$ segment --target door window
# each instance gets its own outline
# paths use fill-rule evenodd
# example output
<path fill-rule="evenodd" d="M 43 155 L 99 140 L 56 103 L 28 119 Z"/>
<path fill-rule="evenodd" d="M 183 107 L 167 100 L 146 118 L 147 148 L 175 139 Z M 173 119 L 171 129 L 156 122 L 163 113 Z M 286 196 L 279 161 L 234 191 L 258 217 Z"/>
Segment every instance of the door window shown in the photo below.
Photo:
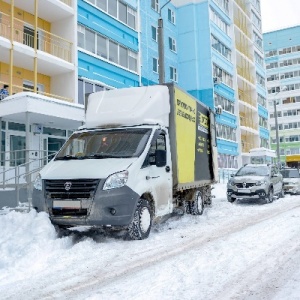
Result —
<path fill-rule="evenodd" d="M 25 163 L 26 151 L 26 140 L 25 136 L 15 136 L 11 135 L 10 138 L 10 152 L 11 150 L 10 157 L 10 166 L 17 166 Z"/>

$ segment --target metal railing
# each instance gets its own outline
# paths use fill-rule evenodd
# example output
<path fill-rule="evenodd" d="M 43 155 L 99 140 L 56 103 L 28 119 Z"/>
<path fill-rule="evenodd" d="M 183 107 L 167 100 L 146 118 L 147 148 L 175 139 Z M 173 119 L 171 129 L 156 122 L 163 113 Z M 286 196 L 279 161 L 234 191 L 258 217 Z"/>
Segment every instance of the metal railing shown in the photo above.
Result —
<path fill-rule="evenodd" d="M 31 206 L 31 197 L 33 186 L 34 181 L 39 171 L 51 160 L 55 153 L 48 155 L 35 158 L 30 158 L 28 162 L 23 162 L 25 158 L 27 152 L 39 152 L 35 150 L 16 150 L 18 151 L 4 152 L 0 152 L 1 165 L 0 168 L 0 192 L 8 189 L 12 189 L 16 191 L 17 203 L 21 202 L 20 201 L 20 189 L 27 189 L 27 191 L 29 210 Z M 41 153 L 45 153 L 45 151 L 38 151 Z"/>
<path fill-rule="evenodd" d="M 69 62 L 72 62 L 72 51 L 73 43 L 59 36 L 49 32 L 40 28 L 37 28 L 37 40 L 37 49 L 45 52 Z M 14 22 L 13 35 L 12 39 L 28 46 L 34 48 L 34 39 L 35 29 L 29 27 L 24 21 L 14 17 Z M 11 39 L 11 22 L 10 20 L 11 16 L 1 12 L 2 19 L 0 25 L 0 35 L 6 38 Z"/>

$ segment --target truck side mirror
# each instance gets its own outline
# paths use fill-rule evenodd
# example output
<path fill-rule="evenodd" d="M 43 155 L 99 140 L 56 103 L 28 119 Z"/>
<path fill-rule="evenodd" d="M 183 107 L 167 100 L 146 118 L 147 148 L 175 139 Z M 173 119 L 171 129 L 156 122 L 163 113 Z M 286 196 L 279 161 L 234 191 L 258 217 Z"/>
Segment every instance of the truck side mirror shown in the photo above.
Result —
<path fill-rule="evenodd" d="M 155 163 L 157 167 L 162 167 L 166 165 L 166 151 L 164 150 L 156 150 L 155 153 Z"/>

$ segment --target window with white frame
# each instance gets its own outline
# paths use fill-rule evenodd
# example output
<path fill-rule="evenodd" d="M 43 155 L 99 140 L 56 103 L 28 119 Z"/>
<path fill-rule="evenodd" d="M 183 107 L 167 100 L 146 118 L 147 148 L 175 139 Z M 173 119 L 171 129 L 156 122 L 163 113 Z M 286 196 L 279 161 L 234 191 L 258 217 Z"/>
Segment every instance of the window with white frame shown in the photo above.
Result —
<path fill-rule="evenodd" d="M 151 0 L 151 8 L 155 10 L 157 13 L 159 10 L 159 0 Z"/>
<path fill-rule="evenodd" d="M 136 21 L 137 11 L 131 7 L 121 0 L 85 0 L 88 2 L 92 4 L 98 8 L 104 11 L 110 15 L 134 29 L 136 29 Z"/>
<path fill-rule="evenodd" d="M 222 83 L 223 83 L 231 87 L 233 87 L 233 76 L 215 64 L 213 64 L 213 77 L 217 77 L 221 79 Z"/>
<path fill-rule="evenodd" d="M 254 50 L 255 61 L 256 63 L 262 66 L 264 65 L 264 59 L 255 51 Z"/>
<path fill-rule="evenodd" d="M 157 28 L 153 26 L 151 26 L 151 31 L 152 39 L 157 42 L 157 37 L 158 31 L 157 33 Z"/>
<path fill-rule="evenodd" d="M 222 9 L 228 14 L 229 12 L 229 0 L 214 0 L 221 8 Z"/>
<path fill-rule="evenodd" d="M 175 24 L 175 12 L 173 10 L 169 9 L 168 10 L 168 20 L 173 24 Z"/>
<path fill-rule="evenodd" d="M 220 53 L 226 58 L 231 61 L 231 50 L 227 47 L 215 37 L 216 36 L 211 35 L 211 43 L 212 47 Z"/>
<path fill-rule="evenodd" d="M 177 70 L 175 67 L 170 67 L 170 80 L 176 82 L 178 81 Z"/>
<path fill-rule="evenodd" d="M 263 42 L 261 37 L 254 31 L 253 32 L 253 39 L 255 44 L 258 48 L 262 49 L 263 45 Z"/>
<path fill-rule="evenodd" d="M 169 49 L 172 51 L 176 52 L 176 40 L 170 37 L 169 38 Z"/>
<path fill-rule="evenodd" d="M 137 72 L 138 68 L 138 54 L 108 38 L 97 33 L 89 29 L 82 25 L 78 24 L 78 47 L 90 52 L 100 57 L 105 60 L 112 62 L 132 71 Z"/>
<path fill-rule="evenodd" d="M 234 102 L 227 99 L 220 95 L 216 93 L 214 94 L 215 106 L 216 107 L 220 105 L 224 111 L 228 112 L 232 114 L 234 114 Z"/>
<path fill-rule="evenodd" d="M 229 35 L 229 26 L 221 17 L 221 16 L 212 9 L 210 7 L 210 19 L 224 32 L 228 35 Z"/>
<path fill-rule="evenodd" d="M 152 68 L 155 73 L 158 73 L 158 59 L 153 57 L 152 61 L 153 63 L 153 67 Z"/>
<path fill-rule="evenodd" d="M 260 75 L 261 74 L 256 73 L 256 80 L 257 84 L 262 85 L 260 86 L 265 87 L 265 78 Z"/>

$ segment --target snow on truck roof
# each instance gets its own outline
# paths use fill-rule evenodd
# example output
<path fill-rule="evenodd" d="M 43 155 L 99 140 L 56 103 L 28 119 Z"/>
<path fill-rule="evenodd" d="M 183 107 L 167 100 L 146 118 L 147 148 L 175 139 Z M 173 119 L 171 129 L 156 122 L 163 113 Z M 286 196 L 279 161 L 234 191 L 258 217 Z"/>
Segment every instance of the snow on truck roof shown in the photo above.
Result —
<path fill-rule="evenodd" d="M 156 86 L 135 87 L 104 91 L 94 93 L 89 96 L 86 114 L 85 128 L 92 128 L 116 125 L 127 126 L 143 124 L 159 124 L 163 126 L 169 126 L 169 115 L 170 111 L 169 94 L 169 90 L 167 86 L 154 85 Z"/>

